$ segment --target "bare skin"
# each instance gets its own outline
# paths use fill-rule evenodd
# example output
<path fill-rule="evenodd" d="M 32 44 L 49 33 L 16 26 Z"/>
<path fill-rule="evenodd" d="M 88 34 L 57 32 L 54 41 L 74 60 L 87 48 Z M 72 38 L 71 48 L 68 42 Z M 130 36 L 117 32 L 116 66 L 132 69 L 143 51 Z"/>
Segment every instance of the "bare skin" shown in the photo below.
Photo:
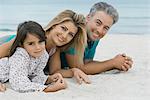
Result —
<path fill-rule="evenodd" d="M 56 46 L 60 46 L 64 45 L 72 40 L 74 35 L 76 34 L 77 30 L 73 23 L 67 21 L 67 22 L 62 23 L 57 25 L 54 27 L 53 28 L 48 34 L 46 34 L 47 39 L 46 48 L 48 52 L 52 49 L 50 48 L 55 48 Z M 79 78 L 78 78 L 79 76 L 85 80 L 86 78 L 87 80 L 86 84 L 87 83 L 91 83 L 90 82 L 87 75 L 79 69 L 75 69 L 77 70 L 70 70 L 69 73 L 69 77 L 74 77 L 77 82 L 81 83 Z M 0 48 L 0 58 L 1 58 L 5 57 L 9 55 L 9 51 L 11 47 L 11 46 L 13 43 L 14 39 L 10 41 L 1 45 Z M 58 62 L 57 61 L 59 62 L 59 57 L 57 56 L 60 56 L 56 53 L 52 56 L 52 57 L 49 63 L 53 62 L 54 64 Z M 65 30 L 64 31 L 64 26 L 67 29 Z M 53 59 L 53 56 L 54 56 L 55 59 Z"/>
<path fill-rule="evenodd" d="M 0 48 L 0 58 L 1 58 L 5 57 L 9 55 L 9 51 L 14 41 L 14 39 L 12 39 L 12 40 L 8 42 L 1 45 Z"/>
<path fill-rule="evenodd" d="M 119 54 L 114 57 L 114 58 L 104 61 L 95 61 L 92 59 L 85 59 L 81 62 L 78 61 L 77 56 L 78 55 L 74 55 L 66 54 L 66 59 L 68 64 L 70 68 L 77 68 L 81 69 L 84 73 L 90 75 L 99 74 L 99 73 L 114 69 L 117 69 L 123 71 L 127 71 L 131 68 L 133 63 L 132 58 L 129 57 L 124 54 Z M 96 14 L 92 16 L 88 15 L 86 18 L 87 24 L 87 30 L 91 31 L 89 32 L 87 32 L 87 36 L 88 40 L 86 41 L 92 41 L 99 40 L 105 36 L 107 32 L 113 24 L 113 20 L 111 16 L 107 15 L 106 13 L 102 11 L 99 11 L 95 13 Z M 70 70 L 63 71 L 63 69 L 59 68 L 54 65 L 51 65 L 54 67 L 50 69 L 53 69 L 51 73 L 59 71 L 57 72 L 59 72 L 65 77 L 68 77 L 72 75 L 70 71 Z M 67 76 L 66 75 L 67 72 Z"/>
<path fill-rule="evenodd" d="M 6 87 L 5 84 L 0 83 L 0 92 L 2 92 L 6 91 Z"/>
<path fill-rule="evenodd" d="M 81 72 L 81 70 L 77 68 L 73 68 L 66 70 L 61 69 L 60 54 L 60 50 L 56 50 L 58 51 L 50 58 L 53 59 L 49 62 L 49 66 L 51 66 L 49 71 L 51 75 L 52 74 L 57 73 L 61 73 L 62 76 L 67 78 L 74 77 L 77 82 L 77 83 L 82 84 L 80 83 L 84 82 L 88 84 L 92 83 L 91 82 L 88 77 L 85 73 L 84 74 L 82 70 Z"/>
<path fill-rule="evenodd" d="M 61 74 L 57 73 L 54 74 L 48 77 L 48 81 L 47 79 L 46 84 L 51 84 L 47 86 L 48 87 L 43 90 L 45 92 L 55 92 L 59 90 L 61 90 L 67 88 L 67 86 L 66 82 L 63 78 Z"/>

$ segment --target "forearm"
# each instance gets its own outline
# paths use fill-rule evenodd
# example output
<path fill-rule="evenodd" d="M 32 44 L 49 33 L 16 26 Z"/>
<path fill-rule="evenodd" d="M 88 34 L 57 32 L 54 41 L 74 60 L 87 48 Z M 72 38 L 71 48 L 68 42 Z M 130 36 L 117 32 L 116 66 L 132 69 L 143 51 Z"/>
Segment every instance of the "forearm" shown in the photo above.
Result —
<path fill-rule="evenodd" d="M 2 58 L 8 56 L 9 54 L 10 49 L 13 43 L 14 39 L 10 41 L 1 45 L 0 46 L 0 58 Z"/>
<path fill-rule="evenodd" d="M 9 48 L 7 48 L 7 44 L 4 44 L 0 46 L 0 58 L 2 58 L 8 56 L 9 52 Z"/>
<path fill-rule="evenodd" d="M 110 70 L 114 68 L 114 64 L 113 59 L 112 59 L 105 61 L 101 62 L 97 61 L 92 61 L 83 65 L 83 66 L 78 67 L 87 74 L 89 75 L 94 74 L 96 74 L 107 71 L 108 70 Z"/>
<path fill-rule="evenodd" d="M 61 74 L 64 78 L 69 78 L 73 77 L 73 73 L 71 69 L 67 69 L 67 70 L 62 69 L 57 71 L 57 72 Z"/>

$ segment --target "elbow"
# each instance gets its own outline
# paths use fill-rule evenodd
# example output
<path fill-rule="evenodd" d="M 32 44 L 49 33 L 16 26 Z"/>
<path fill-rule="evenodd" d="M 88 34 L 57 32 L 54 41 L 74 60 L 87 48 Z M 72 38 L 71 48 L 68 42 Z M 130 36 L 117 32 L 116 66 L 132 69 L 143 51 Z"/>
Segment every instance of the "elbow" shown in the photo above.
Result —
<path fill-rule="evenodd" d="M 10 79 L 9 82 L 12 89 L 19 92 L 21 90 L 21 86 L 19 85 L 19 81 L 14 81 Z"/>

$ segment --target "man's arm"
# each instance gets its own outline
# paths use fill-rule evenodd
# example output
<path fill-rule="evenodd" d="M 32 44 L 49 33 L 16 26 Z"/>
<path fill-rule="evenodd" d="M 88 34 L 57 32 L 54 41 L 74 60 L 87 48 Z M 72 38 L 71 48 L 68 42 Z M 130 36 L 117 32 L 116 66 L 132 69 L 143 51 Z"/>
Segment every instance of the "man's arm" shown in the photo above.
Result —
<path fill-rule="evenodd" d="M 85 63 L 81 62 L 78 61 L 80 60 L 78 60 L 76 55 L 74 55 L 66 54 L 66 59 L 70 67 L 76 67 L 80 69 L 84 72 L 89 75 L 94 74 L 96 74 L 107 71 L 108 70 L 114 69 L 115 68 L 120 70 L 127 71 L 132 65 L 132 59 L 127 58 L 120 54 L 121 55 L 118 55 L 111 59 L 105 61 L 99 62 L 101 61 L 86 60 Z"/>

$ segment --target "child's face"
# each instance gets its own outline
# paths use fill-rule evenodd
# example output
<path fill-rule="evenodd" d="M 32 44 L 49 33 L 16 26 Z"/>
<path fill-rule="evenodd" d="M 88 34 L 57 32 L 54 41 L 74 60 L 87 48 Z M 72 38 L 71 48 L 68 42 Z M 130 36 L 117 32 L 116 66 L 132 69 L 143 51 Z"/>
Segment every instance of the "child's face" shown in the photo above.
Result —
<path fill-rule="evenodd" d="M 24 41 L 23 45 L 24 49 L 28 52 L 29 55 L 36 58 L 36 57 L 40 57 L 45 49 L 45 42 L 43 41 L 39 41 L 41 40 L 37 37 L 35 36 L 37 35 L 27 34 L 27 36 L 25 40 Z"/>
<path fill-rule="evenodd" d="M 92 40 L 93 41 L 98 40 L 104 37 L 108 31 L 111 26 L 113 25 L 113 21 L 112 17 L 107 14 L 106 13 L 102 11 L 100 11 L 96 12 L 93 16 L 88 15 L 86 19 L 87 23 L 87 27 L 89 32 L 88 33 L 88 39 Z"/>
<path fill-rule="evenodd" d="M 68 21 L 64 22 L 53 27 L 53 29 L 49 32 L 49 36 L 47 38 L 48 40 L 50 36 L 53 42 L 56 46 L 62 46 L 70 42 L 74 37 L 77 32 L 77 28 L 71 21 Z"/>

